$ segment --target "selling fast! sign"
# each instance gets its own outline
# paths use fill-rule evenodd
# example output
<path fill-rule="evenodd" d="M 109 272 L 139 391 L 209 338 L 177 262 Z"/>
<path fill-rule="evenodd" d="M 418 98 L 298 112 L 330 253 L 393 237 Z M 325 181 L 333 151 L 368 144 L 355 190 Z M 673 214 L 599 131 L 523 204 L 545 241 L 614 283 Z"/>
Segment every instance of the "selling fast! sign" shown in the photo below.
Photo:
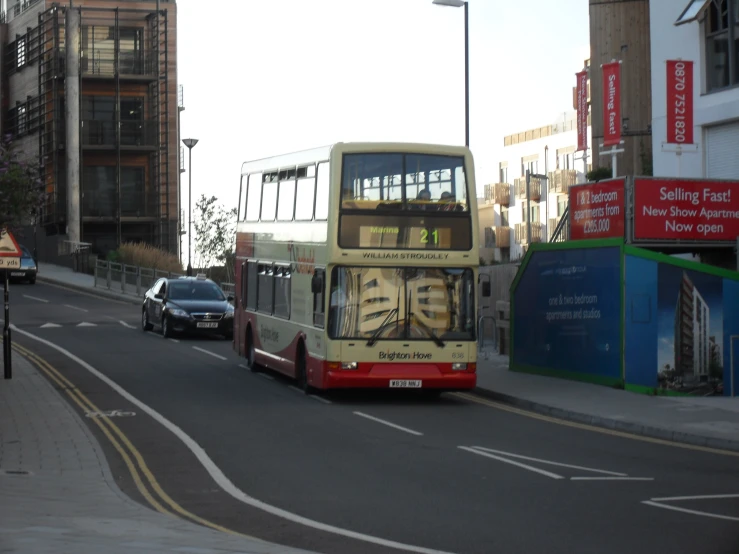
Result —
<path fill-rule="evenodd" d="M 570 240 L 595 239 L 624 236 L 625 206 L 625 179 L 615 179 L 571 187 L 569 188 Z"/>
<path fill-rule="evenodd" d="M 739 235 L 739 182 L 702 180 L 634 178 L 634 240 L 735 241 Z"/>
<path fill-rule="evenodd" d="M 621 117 L 620 94 L 620 61 L 602 64 L 603 82 L 603 107 L 604 131 L 603 146 L 609 146 L 618 145 L 621 140 Z"/>

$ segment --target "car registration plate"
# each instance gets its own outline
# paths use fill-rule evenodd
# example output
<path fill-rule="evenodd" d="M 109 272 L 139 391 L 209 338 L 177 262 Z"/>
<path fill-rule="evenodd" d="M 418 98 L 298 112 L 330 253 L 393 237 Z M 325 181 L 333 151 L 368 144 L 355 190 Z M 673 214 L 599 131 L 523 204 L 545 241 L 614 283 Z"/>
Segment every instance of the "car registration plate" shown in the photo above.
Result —
<path fill-rule="evenodd" d="M 11 276 L 16 277 L 21 277 L 25 276 L 25 273 L 23 272 L 11 272 Z"/>
<path fill-rule="evenodd" d="M 198 328 L 216 328 L 218 327 L 218 323 L 216 322 L 198 322 L 197 325 Z"/>
<path fill-rule="evenodd" d="M 421 388 L 422 384 L 422 380 L 390 380 L 390 388 Z"/>

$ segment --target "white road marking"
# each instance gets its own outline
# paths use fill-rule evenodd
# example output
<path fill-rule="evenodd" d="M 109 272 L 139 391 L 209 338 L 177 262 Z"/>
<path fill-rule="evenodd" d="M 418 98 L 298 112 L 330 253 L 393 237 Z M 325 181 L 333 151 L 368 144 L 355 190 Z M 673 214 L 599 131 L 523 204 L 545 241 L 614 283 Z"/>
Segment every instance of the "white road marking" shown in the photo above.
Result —
<path fill-rule="evenodd" d="M 715 495 L 709 495 L 687 496 L 668 497 L 656 498 L 652 498 L 649 500 L 656 502 L 685 501 L 694 500 L 707 500 L 718 499 L 739 498 L 739 494 L 719 494 Z"/>
<path fill-rule="evenodd" d="M 685 513 L 718 519 L 733 521 L 739 521 L 739 517 L 729 516 L 695 510 L 662 504 L 652 501 L 642 501 L 642 503 L 651 506 Z"/>
<path fill-rule="evenodd" d="M 211 356 L 225 361 L 227 358 L 223 356 L 217 354 L 205 349 L 195 346 L 191 347 L 198 351 L 202 352 Z"/>
<path fill-rule="evenodd" d="M 603 470 L 602 470 L 581 466 L 562 463 L 545 460 L 512 453 L 483 447 L 475 446 L 474 449 L 509 457 L 522 459 L 555 466 L 576 469 L 608 475 L 622 477 L 626 477 L 628 474 Z"/>
<path fill-rule="evenodd" d="M 639 477 L 617 476 L 585 476 L 583 477 L 571 477 L 570 479 L 574 481 L 593 481 L 597 480 L 614 481 L 653 481 L 655 478 Z"/>
<path fill-rule="evenodd" d="M 41 324 L 40 328 L 57 328 L 61 327 L 61 325 L 53 323 L 46 323 L 42 325 Z"/>
<path fill-rule="evenodd" d="M 82 322 L 78 324 L 77 323 L 77 327 L 94 327 L 98 324 L 86 322 Z"/>
<path fill-rule="evenodd" d="M 309 397 L 320 402 L 327 404 L 331 404 L 333 403 L 329 400 L 320 396 L 316 395 L 309 395 Z"/>
<path fill-rule="evenodd" d="M 510 459 L 472 448 L 463 446 L 458 446 L 460 449 L 483 456 L 487 457 L 525 469 L 529 470 L 554 479 L 564 479 L 563 476 L 515 461 Z"/>
<path fill-rule="evenodd" d="M 178 343 L 180 342 L 180 340 L 172 338 L 167 339 L 173 342 Z"/>
<path fill-rule="evenodd" d="M 132 329 L 136 329 L 136 327 L 131 325 L 126 322 L 122 320 L 119 320 L 119 323 L 125 327 L 128 328 Z"/>
<path fill-rule="evenodd" d="M 73 305 L 65 304 L 64 305 L 64 306 L 69 308 L 83 312 L 88 312 L 88 310 Z"/>
<path fill-rule="evenodd" d="M 297 387 L 292 385 L 288 385 L 287 389 L 288 388 L 301 394 L 303 394 L 303 390 Z"/>
<path fill-rule="evenodd" d="M 419 432 L 403 427 L 382 419 L 377 418 L 373 416 L 360 412 L 355 411 L 354 414 L 367 419 L 377 422 L 404 432 L 418 436 L 422 436 L 424 433 Z"/>
<path fill-rule="evenodd" d="M 274 380 L 274 377 L 270 375 L 263 373 L 258 373 L 256 374 L 263 378 L 269 380 Z"/>
<path fill-rule="evenodd" d="M 238 364 L 238 367 L 245 369 L 250 369 L 244 364 Z"/>
<path fill-rule="evenodd" d="M 424 554 L 453 554 L 448 552 L 406 544 L 334 526 L 310 519 L 266 503 L 248 495 L 233 484 L 207 454 L 204 449 L 180 428 L 155 410 L 132 395 L 114 381 L 77 356 L 57 344 L 20 329 L 12 325 L 13 330 L 56 350 L 78 364 L 112 388 L 119 394 L 146 413 L 175 435 L 193 453 L 213 479 L 223 490 L 234 498 L 248 505 L 289 521 L 319 530 L 358 540 L 391 548 Z"/>
<path fill-rule="evenodd" d="M 33 300 L 45 303 L 47 303 L 50 301 L 49 300 L 33 296 L 24 294 L 23 297 Z"/>

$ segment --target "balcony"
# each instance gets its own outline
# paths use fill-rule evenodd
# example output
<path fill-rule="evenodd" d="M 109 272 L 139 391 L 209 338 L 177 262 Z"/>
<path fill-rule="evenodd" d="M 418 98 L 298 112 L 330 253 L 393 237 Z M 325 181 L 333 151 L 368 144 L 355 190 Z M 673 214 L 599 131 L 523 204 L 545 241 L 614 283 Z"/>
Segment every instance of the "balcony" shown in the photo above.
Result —
<path fill-rule="evenodd" d="M 560 221 L 561 218 L 549 218 L 548 221 L 547 231 L 548 233 L 548 241 L 550 241 L 551 242 L 555 232 L 557 226 Z"/>
<path fill-rule="evenodd" d="M 138 148 L 143 147 L 149 149 L 157 147 L 157 125 L 155 121 L 120 121 L 120 146 L 124 148 L 129 147 Z M 116 136 L 116 125 L 114 121 L 106 120 L 82 120 L 81 141 L 83 147 L 89 148 L 112 149 L 117 145 Z"/>
<path fill-rule="evenodd" d="M 491 184 L 484 184 L 484 204 L 491 204 L 495 203 L 495 185 Z"/>
<path fill-rule="evenodd" d="M 157 67 L 155 53 L 120 51 L 118 59 L 118 74 L 122 79 L 135 80 L 146 80 L 155 79 Z M 112 78 L 116 75 L 116 61 L 114 52 L 110 49 L 96 50 L 91 54 L 84 53 L 80 59 L 80 71 L 83 77 Z"/>
<path fill-rule="evenodd" d="M 115 189 L 110 190 L 96 190 L 84 191 L 82 205 L 82 217 L 87 219 L 102 220 L 115 219 L 117 215 L 117 207 Z M 151 218 L 157 216 L 157 201 L 156 194 L 152 192 L 148 193 L 134 190 L 121 190 L 121 218 Z"/>
<path fill-rule="evenodd" d="M 510 227 L 506 226 L 497 226 L 493 228 L 495 237 L 495 247 L 500 248 L 510 248 Z"/>
<path fill-rule="evenodd" d="M 530 192 L 530 197 L 532 201 L 539 201 L 541 197 L 542 184 L 540 179 L 538 178 L 531 177 L 529 186 Z M 527 193 L 526 178 L 522 177 L 514 180 L 514 185 L 515 195 L 520 198 L 526 198 Z"/>
<path fill-rule="evenodd" d="M 507 183 L 496 183 L 495 186 L 494 196 L 495 198 L 495 203 L 504 206 L 508 206 L 510 203 L 510 193 L 511 185 Z"/>
<path fill-rule="evenodd" d="M 577 183 L 577 170 L 556 170 L 549 173 L 549 183 L 550 191 L 559 194 L 566 194 L 569 192 L 569 188 Z"/>
<path fill-rule="evenodd" d="M 518 223 L 515 225 L 514 238 L 515 242 L 519 244 L 529 244 L 527 233 L 527 223 Z M 543 226 L 540 222 L 531 222 L 531 243 L 535 243 L 542 242 Z"/>

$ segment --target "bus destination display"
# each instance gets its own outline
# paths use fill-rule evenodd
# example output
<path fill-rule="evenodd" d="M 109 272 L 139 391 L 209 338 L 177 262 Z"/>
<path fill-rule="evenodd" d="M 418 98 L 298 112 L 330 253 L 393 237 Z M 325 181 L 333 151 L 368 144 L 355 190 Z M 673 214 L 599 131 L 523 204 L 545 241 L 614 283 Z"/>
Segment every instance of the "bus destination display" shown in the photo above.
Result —
<path fill-rule="evenodd" d="M 469 250 L 471 241 L 469 218 L 427 217 L 413 217 L 349 215 L 345 215 L 341 217 L 339 245 L 344 248 L 432 249 L 437 250 Z"/>

